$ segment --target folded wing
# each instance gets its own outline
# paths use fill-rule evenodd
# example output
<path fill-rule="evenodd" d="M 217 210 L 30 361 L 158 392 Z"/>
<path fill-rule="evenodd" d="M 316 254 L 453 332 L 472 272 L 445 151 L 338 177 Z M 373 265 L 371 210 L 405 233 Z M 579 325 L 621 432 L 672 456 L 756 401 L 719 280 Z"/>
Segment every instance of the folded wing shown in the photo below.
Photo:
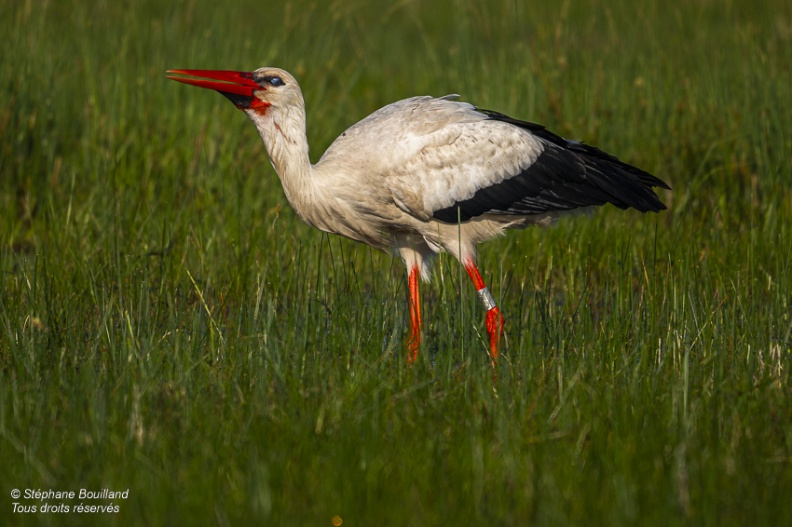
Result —
<path fill-rule="evenodd" d="M 669 188 L 663 181 L 594 147 L 564 139 L 539 125 L 514 119 L 499 113 L 470 107 L 470 114 L 476 113 L 480 118 L 450 123 L 426 137 L 425 144 L 415 155 L 390 173 L 387 182 L 397 205 L 404 210 L 424 220 L 432 219 L 449 223 L 464 222 L 483 215 L 536 215 L 610 203 L 622 209 L 634 208 L 642 212 L 664 210 L 665 206 L 653 191 L 652 187 Z"/>

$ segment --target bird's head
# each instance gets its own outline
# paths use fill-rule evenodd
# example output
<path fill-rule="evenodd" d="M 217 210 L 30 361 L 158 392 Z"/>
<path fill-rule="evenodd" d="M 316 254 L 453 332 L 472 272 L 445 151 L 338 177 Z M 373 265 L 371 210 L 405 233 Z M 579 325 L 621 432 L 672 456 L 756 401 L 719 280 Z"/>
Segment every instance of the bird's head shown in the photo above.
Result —
<path fill-rule="evenodd" d="M 251 72 L 246 72 L 222 70 L 168 70 L 168 79 L 199 87 L 212 89 L 217 91 L 229 99 L 239 109 L 263 115 L 267 113 L 269 109 L 287 108 L 295 106 L 303 107 L 301 91 L 295 78 L 285 70 L 271 67 L 264 67 Z"/>

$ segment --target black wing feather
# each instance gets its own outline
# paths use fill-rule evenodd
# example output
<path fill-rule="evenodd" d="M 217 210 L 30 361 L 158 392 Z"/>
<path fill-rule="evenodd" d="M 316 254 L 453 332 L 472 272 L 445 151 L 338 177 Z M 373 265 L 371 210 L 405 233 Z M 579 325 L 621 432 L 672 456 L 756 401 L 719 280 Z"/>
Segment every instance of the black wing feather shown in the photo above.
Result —
<path fill-rule="evenodd" d="M 495 185 L 479 189 L 471 198 L 457 202 L 448 207 L 433 212 L 433 218 L 450 223 L 469 220 L 483 214 L 528 215 L 567 210 L 610 203 L 622 209 L 634 208 L 642 212 L 657 212 L 666 208 L 651 187 L 671 188 L 662 180 L 599 149 L 585 144 L 566 140 L 540 125 L 515 119 L 493 111 L 478 110 L 490 119 L 502 121 L 527 130 L 544 142 L 545 149 L 529 167 Z"/>

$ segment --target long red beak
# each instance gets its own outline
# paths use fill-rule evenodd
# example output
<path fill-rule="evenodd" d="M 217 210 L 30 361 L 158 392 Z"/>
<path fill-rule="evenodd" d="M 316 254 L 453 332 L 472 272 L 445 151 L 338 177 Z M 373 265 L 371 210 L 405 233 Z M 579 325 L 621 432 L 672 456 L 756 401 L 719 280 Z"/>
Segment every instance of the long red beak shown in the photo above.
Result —
<path fill-rule="evenodd" d="M 225 96 L 240 109 L 259 108 L 270 105 L 254 96 L 254 91 L 266 90 L 254 80 L 252 72 L 244 72 L 224 70 L 168 70 L 168 79 L 203 88 L 215 90 Z M 202 77 L 202 79 L 191 77 Z"/>

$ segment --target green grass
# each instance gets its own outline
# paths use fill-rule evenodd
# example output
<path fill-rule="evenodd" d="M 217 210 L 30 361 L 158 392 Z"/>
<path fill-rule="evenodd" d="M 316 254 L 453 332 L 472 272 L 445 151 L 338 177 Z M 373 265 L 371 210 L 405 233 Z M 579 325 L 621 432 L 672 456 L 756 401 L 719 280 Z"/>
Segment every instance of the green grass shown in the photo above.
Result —
<path fill-rule="evenodd" d="M 787 1 L 668 2 L 277 2 L 74 2 L 3 2 L 0 9 L 4 39 L 0 91 L 0 521 L 4 525 L 329 525 L 337 514 L 345 525 L 783 525 L 792 522 L 792 306 L 792 166 L 792 11 Z M 480 265 L 507 318 L 505 352 L 495 379 L 487 361 L 484 319 L 464 272 L 450 257 L 439 260 L 432 285 L 423 287 L 426 340 L 419 364 L 406 367 L 406 281 L 400 261 L 303 225 L 290 210 L 251 124 L 220 96 L 165 80 L 167 68 L 252 69 L 266 63 L 295 72 L 305 92 L 314 160 L 343 128 L 388 102 L 416 94 L 461 93 L 465 99 L 602 147 L 670 182 L 669 211 L 650 216 L 605 207 L 592 216 L 567 219 L 552 229 L 517 232 L 480 248 Z M 41 501 L 11 498 L 12 489 L 73 490 L 130 489 L 117 514 L 13 514 L 12 502 L 41 506 Z"/>

